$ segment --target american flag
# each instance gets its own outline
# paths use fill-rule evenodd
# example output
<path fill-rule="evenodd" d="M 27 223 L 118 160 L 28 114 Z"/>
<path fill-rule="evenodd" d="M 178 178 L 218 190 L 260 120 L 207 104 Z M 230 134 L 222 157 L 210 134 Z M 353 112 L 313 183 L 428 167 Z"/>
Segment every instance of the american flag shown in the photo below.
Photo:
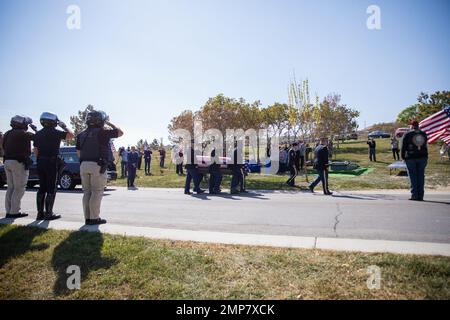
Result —
<path fill-rule="evenodd" d="M 447 136 L 448 134 L 447 132 L 450 128 L 450 105 L 447 105 L 443 110 L 432 115 L 420 122 L 420 129 L 426 133 L 428 137 L 428 143 L 432 143 Z"/>
<path fill-rule="evenodd" d="M 441 140 L 442 140 L 448 145 L 450 145 L 450 129 L 446 129 L 446 132 L 442 135 Z"/>

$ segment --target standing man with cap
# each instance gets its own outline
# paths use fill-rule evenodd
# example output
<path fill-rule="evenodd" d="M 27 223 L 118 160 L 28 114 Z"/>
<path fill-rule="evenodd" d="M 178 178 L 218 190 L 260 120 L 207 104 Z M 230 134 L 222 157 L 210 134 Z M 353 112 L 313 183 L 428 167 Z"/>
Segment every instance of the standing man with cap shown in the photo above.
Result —
<path fill-rule="evenodd" d="M 425 169 L 427 165 L 428 153 L 427 143 L 428 139 L 426 133 L 420 130 L 418 121 L 412 121 L 411 126 L 411 131 L 410 131 L 404 135 L 401 150 L 401 156 L 403 160 L 405 160 L 410 181 L 411 191 L 411 196 L 410 200 L 419 201 L 423 201 L 424 197 L 425 173 Z"/>
<path fill-rule="evenodd" d="M 151 175 L 151 164 L 152 152 L 150 148 L 151 147 L 146 146 L 144 152 L 144 163 L 145 175 Z"/>
<path fill-rule="evenodd" d="M 104 190 L 107 182 L 106 168 L 108 160 L 108 151 L 110 139 L 121 137 L 124 132 L 108 121 L 106 114 L 100 111 L 92 111 L 87 114 L 86 119 L 87 129 L 80 133 L 77 137 L 76 148 L 81 161 L 80 173 L 82 182 L 83 194 L 83 208 L 85 219 L 87 225 L 96 225 L 106 223 L 106 220 L 100 218 L 100 208 Z M 104 129 L 105 123 L 112 129 Z"/>
<path fill-rule="evenodd" d="M 367 143 L 369 147 L 369 159 L 372 163 L 372 161 L 376 162 L 376 143 L 374 139 L 375 138 L 369 138 L 367 142 Z"/>
<path fill-rule="evenodd" d="M 10 124 L 12 128 L 4 134 L 2 147 L 4 151 L 4 166 L 7 182 L 7 191 L 5 199 L 6 218 L 21 218 L 29 215 L 20 212 L 21 206 L 21 200 L 24 195 L 29 175 L 29 167 L 32 163 L 30 158 L 31 154 L 31 142 L 34 138 L 34 134 L 27 131 L 29 125 L 33 128 L 31 119 L 27 117 L 17 115 L 12 118 Z"/>
<path fill-rule="evenodd" d="M 35 153 L 37 161 L 37 170 L 39 178 L 39 188 L 36 199 L 37 207 L 37 220 L 56 220 L 62 216 L 53 214 L 53 209 L 57 188 L 57 179 L 60 166 L 59 149 L 62 140 L 70 140 L 74 138 L 73 134 L 62 121 L 60 121 L 56 115 L 45 111 L 40 118 L 40 122 L 43 128 L 36 133 L 34 140 Z M 57 130 L 55 126 L 59 125 L 64 131 Z"/>
<path fill-rule="evenodd" d="M 135 188 L 135 184 L 134 186 L 136 175 L 136 171 L 138 167 L 139 161 L 139 153 L 136 149 L 134 145 L 133 147 L 132 145 L 131 150 L 128 154 L 128 174 L 127 187 L 131 189 L 131 188 Z"/>

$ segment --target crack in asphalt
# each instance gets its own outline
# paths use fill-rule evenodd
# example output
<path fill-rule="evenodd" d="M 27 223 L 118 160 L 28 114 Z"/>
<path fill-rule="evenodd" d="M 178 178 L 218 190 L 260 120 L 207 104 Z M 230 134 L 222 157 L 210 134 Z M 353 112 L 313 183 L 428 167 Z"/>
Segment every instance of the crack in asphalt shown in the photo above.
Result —
<path fill-rule="evenodd" d="M 333 228 L 334 234 L 335 232 L 335 237 L 339 237 L 337 233 L 337 227 L 340 221 L 339 218 L 339 217 L 344 214 L 343 213 L 342 211 L 339 203 L 336 203 L 338 213 L 335 217 L 335 223 Z"/>

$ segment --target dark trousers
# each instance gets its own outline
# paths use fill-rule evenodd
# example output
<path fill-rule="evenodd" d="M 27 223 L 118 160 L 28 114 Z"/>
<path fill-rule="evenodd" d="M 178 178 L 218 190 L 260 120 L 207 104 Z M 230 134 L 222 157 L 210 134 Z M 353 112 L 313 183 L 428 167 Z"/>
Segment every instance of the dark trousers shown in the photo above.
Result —
<path fill-rule="evenodd" d="M 181 175 L 183 175 L 183 163 L 179 163 L 181 164 L 176 164 L 176 174 Z"/>
<path fill-rule="evenodd" d="M 122 178 L 127 177 L 128 173 L 127 175 L 127 162 L 123 161 L 121 163 L 121 176 Z"/>
<path fill-rule="evenodd" d="M 38 158 L 37 163 L 37 171 L 39 179 L 39 189 L 37 193 L 36 200 L 37 206 L 38 216 L 44 214 L 44 207 L 47 214 L 52 214 L 53 206 L 55 200 L 57 188 L 58 164 L 56 156 L 53 158 Z"/>
<path fill-rule="evenodd" d="M 163 168 L 164 167 L 165 157 L 161 157 L 160 160 L 160 167 Z"/>
<path fill-rule="evenodd" d="M 399 149 L 397 148 L 396 148 L 392 149 L 392 151 L 394 160 L 400 160 Z"/>
<path fill-rule="evenodd" d="M 305 156 L 300 156 L 300 169 L 303 170 L 305 162 Z"/>
<path fill-rule="evenodd" d="M 241 168 L 239 167 L 234 167 L 233 169 L 232 167 L 232 172 L 231 187 L 231 191 L 237 191 L 237 187 L 240 185 L 241 185 L 241 189 L 239 190 L 243 190 L 243 173 Z"/>
<path fill-rule="evenodd" d="M 310 188 L 314 189 L 320 181 L 322 183 L 324 193 L 327 193 L 329 189 L 328 184 L 328 170 L 324 169 L 316 169 L 318 174 L 318 177 L 311 183 Z"/>
<path fill-rule="evenodd" d="M 145 174 L 150 174 L 151 172 L 151 158 L 147 158 L 149 159 L 145 159 L 144 164 Z"/>
<path fill-rule="evenodd" d="M 376 149 L 374 148 L 369 148 L 369 157 L 370 161 L 372 161 L 376 162 Z"/>
<path fill-rule="evenodd" d="M 209 188 L 209 192 L 211 193 L 220 192 L 220 188 L 222 180 L 223 177 L 221 172 L 218 170 L 212 170 L 210 171 Z"/>
<path fill-rule="evenodd" d="M 57 176 L 58 171 L 56 157 L 53 159 L 43 159 L 39 158 L 37 162 L 37 170 L 39 178 L 39 188 L 38 193 L 43 194 L 55 194 L 57 187 Z"/>
<path fill-rule="evenodd" d="M 291 165 L 289 168 L 290 174 L 290 176 L 286 183 L 291 186 L 294 186 L 295 184 L 295 179 L 297 175 L 298 174 L 297 169 L 295 165 Z"/>
<path fill-rule="evenodd" d="M 142 161 L 142 157 L 139 157 L 138 162 L 138 167 L 137 165 L 138 170 L 141 170 Z"/>
<path fill-rule="evenodd" d="M 425 173 L 425 169 L 427 165 L 427 161 L 426 157 L 421 159 L 411 159 L 405 160 L 410 181 L 411 193 L 413 199 L 423 200 L 424 195 Z"/>
<path fill-rule="evenodd" d="M 190 187 L 192 180 L 194 184 L 194 191 L 197 192 L 200 190 L 200 184 L 203 177 L 202 174 L 199 173 L 197 168 L 187 168 L 187 172 L 185 186 L 185 193 L 190 192 Z"/>
<path fill-rule="evenodd" d="M 129 165 L 128 168 L 128 178 L 127 183 L 128 187 L 134 187 L 135 177 L 136 179 L 136 172 L 137 166 L 131 165 Z"/>

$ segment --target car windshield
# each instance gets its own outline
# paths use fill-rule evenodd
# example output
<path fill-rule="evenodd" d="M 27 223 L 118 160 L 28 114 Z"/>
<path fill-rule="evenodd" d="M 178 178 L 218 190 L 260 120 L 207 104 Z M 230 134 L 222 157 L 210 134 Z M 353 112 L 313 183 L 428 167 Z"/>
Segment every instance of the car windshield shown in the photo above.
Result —
<path fill-rule="evenodd" d="M 63 153 L 61 154 L 63 158 L 66 163 L 78 163 L 79 161 L 79 159 L 76 153 Z"/>

